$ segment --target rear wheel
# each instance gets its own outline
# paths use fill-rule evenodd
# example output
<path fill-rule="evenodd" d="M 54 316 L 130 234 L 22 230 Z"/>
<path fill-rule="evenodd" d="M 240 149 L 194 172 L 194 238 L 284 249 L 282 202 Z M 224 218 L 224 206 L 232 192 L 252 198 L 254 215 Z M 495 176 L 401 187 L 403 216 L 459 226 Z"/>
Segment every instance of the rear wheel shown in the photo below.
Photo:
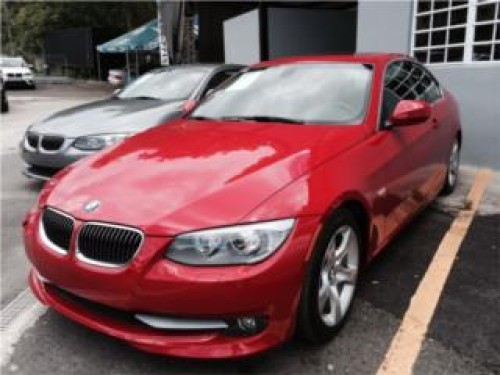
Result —
<path fill-rule="evenodd" d="M 449 157 L 448 161 L 447 172 L 446 178 L 441 192 L 442 195 L 447 195 L 451 194 L 454 190 L 457 184 L 459 172 L 460 160 L 460 146 L 458 140 L 456 139 L 453 144 Z"/>
<path fill-rule="evenodd" d="M 309 342 L 322 343 L 331 339 L 344 323 L 351 309 L 353 299 L 356 291 L 361 254 L 361 239 L 359 227 L 354 217 L 349 210 L 339 209 L 335 213 L 330 222 L 325 228 L 319 239 L 311 259 L 303 289 L 298 314 L 297 329 L 300 336 Z"/>

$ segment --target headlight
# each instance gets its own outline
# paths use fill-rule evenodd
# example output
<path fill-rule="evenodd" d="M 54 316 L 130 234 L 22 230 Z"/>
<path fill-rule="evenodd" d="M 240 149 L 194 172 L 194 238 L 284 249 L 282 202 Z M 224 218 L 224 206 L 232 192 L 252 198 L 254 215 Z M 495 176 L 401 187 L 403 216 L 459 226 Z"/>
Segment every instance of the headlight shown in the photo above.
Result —
<path fill-rule="evenodd" d="M 249 264 L 258 262 L 266 258 L 276 251 L 284 242 L 294 227 L 294 219 L 285 219 L 274 221 L 241 225 L 230 227 L 198 231 L 177 236 L 166 252 L 167 258 L 180 263 L 195 265 L 216 265 Z"/>
<path fill-rule="evenodd" d="M 74 147 L 80 150 L 87 151 L 95 151 L 103 149 L 106 147 L 123 140 L 129 136 L 128 134 L 105 134 L 103 135 L 97 135 L 78 137 L 73 144 L 73 148 Z"/>

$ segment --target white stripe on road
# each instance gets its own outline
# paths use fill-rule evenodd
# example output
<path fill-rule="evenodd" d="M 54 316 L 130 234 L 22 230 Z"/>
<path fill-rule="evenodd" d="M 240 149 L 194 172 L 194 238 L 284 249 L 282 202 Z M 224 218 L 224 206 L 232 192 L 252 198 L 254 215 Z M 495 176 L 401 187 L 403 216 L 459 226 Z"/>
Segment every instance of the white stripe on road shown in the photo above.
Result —
<path fill-rule="evenodd" d="M 0 366 L 4 366 L 9 360 L 13 352 L 13 346 L 21 337 L 26 330 L 31 327 L 46 310 L 45 306 L 38 302 L 31 292 L 29 288 L 26 288 L 12 301 L 1 310 L 0 315 L 0 333 L 2 337 L 0 344 Z"/>

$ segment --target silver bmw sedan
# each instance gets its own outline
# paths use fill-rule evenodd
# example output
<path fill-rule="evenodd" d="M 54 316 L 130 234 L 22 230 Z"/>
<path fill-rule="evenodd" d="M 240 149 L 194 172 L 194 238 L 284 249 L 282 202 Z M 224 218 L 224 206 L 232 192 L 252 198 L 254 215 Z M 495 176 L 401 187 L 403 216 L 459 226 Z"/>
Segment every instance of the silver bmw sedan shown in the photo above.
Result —
<path fill-rule="evenodd" d="M 28 177 L 46 181 L 59 170 L 80 159 L 103 149 L 141 131 L 179 117 L 191 108 L 209 92 L 227 79 L 241 70 L 244 66 L 224 64 L 222 65 L 190 65 L 160 68 L 145 74 L 120 91 L 108 98 L 61 111 L 41 121 L 29 126 L 20 144 L 21 154 L 26 166 L 23 172 Z"/>

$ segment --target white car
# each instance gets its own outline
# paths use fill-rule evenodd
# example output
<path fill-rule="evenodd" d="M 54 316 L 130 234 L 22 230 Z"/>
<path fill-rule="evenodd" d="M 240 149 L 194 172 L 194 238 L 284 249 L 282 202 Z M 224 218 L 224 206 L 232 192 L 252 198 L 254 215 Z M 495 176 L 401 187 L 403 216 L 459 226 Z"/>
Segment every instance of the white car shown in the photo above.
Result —
<path fill-rule="evenodd" d="M 108 82 L 113 86 L 120 88 L 125 86 L 135 80 L 135 74 L 131 73 L 129 78 L 127 75 L 127 73 L 125 69 L 112 69 L 108 71 Z"/>
<path fill-rule="evenodd" d="M 112 69 L 108 71 L 108 82 L 112 85 L 118 87 L 119 87 L 123 86 L 125 73 L 124 70 L 120 69 Z"/>
<path fill-rule="evenodd" d="M 3 81 L 6 86 L 10 86 L 18 84 L 22 85 L 26 85 L 31 88 L 35 88 L 34 76 L 32 71 L 30 67 L 22 57 L 14 57 L 0 56 L 0 68 L 2 76 Z"/>

